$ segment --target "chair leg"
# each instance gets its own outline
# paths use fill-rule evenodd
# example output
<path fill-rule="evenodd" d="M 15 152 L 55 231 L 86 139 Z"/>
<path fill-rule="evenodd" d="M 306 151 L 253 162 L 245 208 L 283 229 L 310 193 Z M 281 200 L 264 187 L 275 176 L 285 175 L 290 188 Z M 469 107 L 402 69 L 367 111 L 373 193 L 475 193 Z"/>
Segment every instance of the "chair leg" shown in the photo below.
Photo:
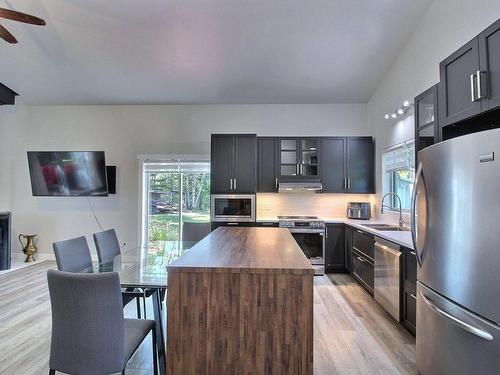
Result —
<path fill-rule="evenodd" d="M 138 296 L 136 299 L 137 316 L 138 319 L 141 319 L 141 316 L 140 301 Z"/>
<path fill-rule="evenodd" d="M 147 319 L 146 303 L 146 297 L 145 295 L 142 297 L 143 301 L 143 305 L 144 319 Z"/>
<path fill-rule="evenodd" d="M 122 375 L 125 375 L 125 369 L 122 370 Z"/>
<path fill-rule="evenodd" d="M 56 374 L 56 370 L 52 369 L 49 369 L 49 375 L 55 375 Z"/>
<path fill-rule="evenodd" d="M 156 328 L 153 328 L 151 332 L 152 334 L 152 339 L 153 359 L 153 373 L 154 375 L 158 375 L 158 358 L 157 351 L 156 332 Z"/>

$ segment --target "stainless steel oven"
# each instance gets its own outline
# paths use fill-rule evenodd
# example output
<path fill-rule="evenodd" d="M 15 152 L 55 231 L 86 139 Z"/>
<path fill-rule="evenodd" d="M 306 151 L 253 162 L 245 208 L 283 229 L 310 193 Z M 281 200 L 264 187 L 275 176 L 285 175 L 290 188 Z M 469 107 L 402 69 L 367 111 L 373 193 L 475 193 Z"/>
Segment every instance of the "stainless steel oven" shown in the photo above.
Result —
<path fill-rule="evenodd" d="M 256 210 L 255 203 L 255 195 L 250 194 L 246 195 L 242 194 L 215 194 L 211 196 L 211 222 L 255 222 L 255 214 Z"/>
<path fill-rule="evenodd" d="M 316 217 L 284 216 L 279 218 L 279 226 L 281 227 L 288 228 L 293 237 L 308 259 L 315 270 L 315 275 L 323 275 L 325 270 L 325 223 Z"/>

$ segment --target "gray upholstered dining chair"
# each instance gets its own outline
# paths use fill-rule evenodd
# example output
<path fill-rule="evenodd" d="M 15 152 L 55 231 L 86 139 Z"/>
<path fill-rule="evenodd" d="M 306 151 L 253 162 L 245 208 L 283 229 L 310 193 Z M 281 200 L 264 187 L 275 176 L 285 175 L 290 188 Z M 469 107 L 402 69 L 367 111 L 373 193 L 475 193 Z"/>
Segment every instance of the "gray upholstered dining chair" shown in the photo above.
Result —
<path fill-rule="evenodd" d="M 115 229 L 110 229 L 105 231 L 94 233 L 93 237 L 99 261 L 101 263 L 108 261 L 112 261 L 114 257 L 121 254 L 121 250 Z M 142 299 L 143 303 L 144 318 L 147 318 L 146 299 L 152 295 L 154 291 L 149 289 L 128 288 L 122 291 L 124 299 L 136 299 L 137 307 L 137 317 L 141 319 L 140 303 L 140 299 Z"/>
<path fill-rule="evenodd" d="M 157 354 L 155 324 L 154 320 L 138 319 L 125 319 L 123 313 L 121 291 L 119 275 L 114 272 L 97 274 L 77 273 L 71 273 L 53 270 L 49 270 L 47 274 L 52 313 L 52 333 L 49 364 L 49 374 L 53 375 L 58 371 L 70 374 L 106 374 L 120 372 L 124 375 L 127 362 L 150 332 L 152 333 L 154 374 L 157 374 Z"/>
<path fill-rule="evenodd" d="M 53 243 L 53 247 L 57 264 L 58 270 L 69 272 L 79 272 L 87 268 L 92 266 L 92 261 L 88 245 L 85 236 L 75 238 Z"/>
<path fill-rule="evenodd" d="M 57 264 L 58 270 L 68 272 L 79 272 L 92 266 L 92 261 L 89 247 L 85 236 L 75 238 L 53 243 L 53 247 Z M 123 307 L 135 298 L 135 296 L 129 295 L 125 289 L 123 292 Z M 137 299 L 137 314 L 140 319 L 140 305 Z"/>

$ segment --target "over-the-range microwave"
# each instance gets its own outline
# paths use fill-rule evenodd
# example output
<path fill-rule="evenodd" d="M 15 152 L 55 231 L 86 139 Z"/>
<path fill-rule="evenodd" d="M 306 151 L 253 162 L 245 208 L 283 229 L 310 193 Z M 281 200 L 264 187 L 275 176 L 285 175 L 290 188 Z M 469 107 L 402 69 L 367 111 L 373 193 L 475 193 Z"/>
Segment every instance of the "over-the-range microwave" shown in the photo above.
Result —
<path fill-rule="evenodd" d="M 256 211 L 255 202 L 256 202 L 255 195 L 251 194 L 213 194 L 211 197 L 211 222 L 255 222 Z"/>

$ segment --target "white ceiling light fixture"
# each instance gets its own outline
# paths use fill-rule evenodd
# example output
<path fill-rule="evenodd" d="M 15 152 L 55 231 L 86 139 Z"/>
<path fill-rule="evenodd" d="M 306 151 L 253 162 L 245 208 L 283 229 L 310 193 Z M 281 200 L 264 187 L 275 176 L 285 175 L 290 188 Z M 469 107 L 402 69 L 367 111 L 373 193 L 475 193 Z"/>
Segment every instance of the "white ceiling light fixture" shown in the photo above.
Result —
<path fill-rule="evenodd" d="M 395 119 L 401 116 L 404 116 L 413 106 L 413 102 L 412 104 L 409 100 L 405 100 L 402 105 L 391 114 L 387 113 L 386 113 L 384 117 L 386 120 Z"/>

